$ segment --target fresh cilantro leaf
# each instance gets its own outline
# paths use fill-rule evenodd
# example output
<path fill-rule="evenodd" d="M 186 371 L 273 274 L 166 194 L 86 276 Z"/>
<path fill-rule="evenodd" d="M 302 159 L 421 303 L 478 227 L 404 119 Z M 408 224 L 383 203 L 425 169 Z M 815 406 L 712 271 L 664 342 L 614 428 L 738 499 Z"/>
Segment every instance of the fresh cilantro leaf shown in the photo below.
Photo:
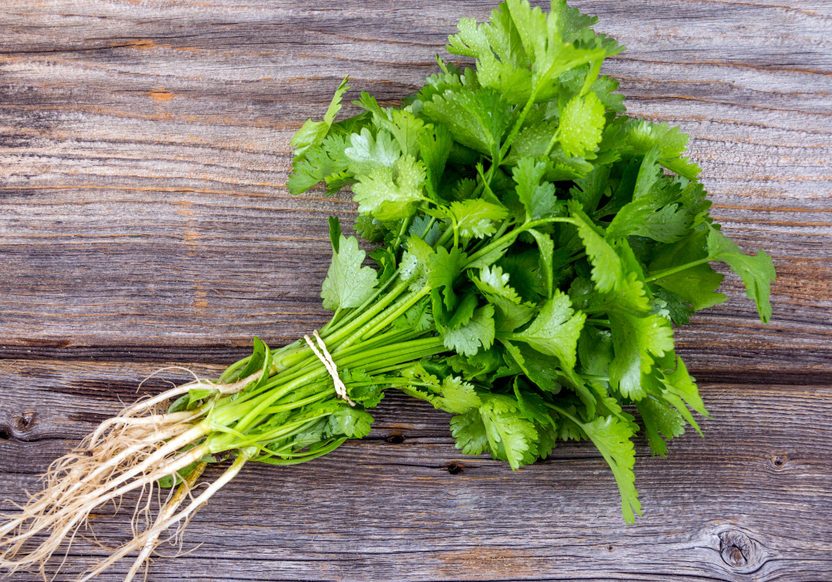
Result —
<path fill-rule="evenodd" d="M 662 356 L 673 349 L 673 334 L 668 320 L 656 314 L 640 315 L 623 310 L 609 312 L 610 327 L 612 334 L 614 358 L 609 367 L 610 380 L 623 396 L 637 400 L 644 397 L 645 392 L 641 384 L 642 375 L 650 372 L 656 358 Z"/>
<path fill-rule="evenodd" d="M 292 194 L 299 194 L 305 192 L 320 182 L 326 182 L 328 192 L 334 192 L 348 182 L 352 175 L 348 170 L 350 163 L 344 152 L 348 146 L 347 136 L 343 134 L 332 134 L 326 136 L 320 145 L 309 146 L 302 157 L 296 157 L 293 161 L 292 172 L 287 183 L 287 187 Z"/>
<path fill-rule="evenodd" d="M 382 221 L 398 220 L 409 217 L 414 211 L 418 202 L 424 199 L 423 188 L 425 177 L 425 169 L 423 164 L 409 155 L 397 159 L 392 167 L 376 167 L 368 175 L 359 177 L 358 182 L 353 186 L 354 198 L 359 203 L 359 212 L 368 213 Z"/>
<path fill-rule="evenodd" d="M 452 309 L 456 301 L 454 290 L 454 283 L 458 277 L 465 262 L 466 258 L 465 254 L 456 247 L 449 251 L 442 247 L 438 247 L 435 252 L 429 258 L 427 282 L 432 290 L 442 290 L 445 308 Z"/>
<path fill-rule="evenodd" d="M 524 302 L 517 292 L 509 284 L 509 275 L 503 272 L 502 268 L 495 265 L 481 270 L 478 277 L 474 277 L 474 283 L 480 291 L 495 309 L 495 321 L 496 329 L 501 332 L 511 332 L 528 322 L 534 316 L 534 306 Z"/>
<path fill-rule="evenodd" d="M 482 403 L 473 385 L 467 382 L 458 377 L 450 376 L 443 379 L 441 390 L 441 396 L 435 400 L 437 407 L 453 414 L 464 414 L 470 410 L 478 408 Z"/>
<path fill-rule="evenodd" d="M 363 438 L 369 434 L 373 420 L 372 415 L 360 409 L 342 405 L 340 405 L 337 411 L 327 417 L 327 425 L 325 431 L 326 435 L 331 437 L 338 436 L 358 439 Z"/>
<path fill-rule="evenodd" d="M 462 300 L 458 302 L 457 306 L 453 314 L 448 321 L 447 326 L 450 329 L 456 329 L 466 324 L 471 320 L 478 305 L 478 300 L 476 294 L 472 293 L 469 293 L 464 296 Z"/>
<path fill-rule="evenodd" d="M 595 152 L 601 140 L 605 121 L 605 111 L 604 106 L 594 92 L 590 92 L 583 96 L 576 96 L 567 102 L 560 116 L 560 121 L 557 132 L 557 138 L 564 152 L 569 156 L 587 157 Z"/>
<path fill-rule="evenodd" d="M 689 373 L 682 359 L 677 357 L 676 366 L 671 372 L 663 371 L 661 381 L 664 387 L 661 394 L 665 401 L 673 405 L 682 416 L 695 430 L 701 434 L 700 428 L 688 410 L 688 407 L 703 416 L 709 416 L 698 390 L 695 380 Z"/>
<path fill-rule="evenodd" d="M 377 281 L 377 275 L 374 269 L 362 265 L 366 255 L 364 251 L 360 249 L 356 238 L 340 235 L 339 239 L 338 250 L 333 252 L 332 260 L 325 280 L 322 286 L 321 295 L 325 309 L 333 310 L 359 307 L 373 294 Z"/>
<path fill-rule="evenodd" d="M 584 212 L 578 202 L 570 201 L 569 210 L 579 235 L 585 246 L 586 252 L 592 263 L 592 279 L 600 292 L 610 292 L 618 282 L 623 279 L 622 265 L 618 255 L 599 232 L 597 228 L 591 220 Z"/>
<path fill-rule="evenodd" d="M 375 171 L 392 168 L 402 155 L 401 149 L 389 132 L 379 129 L 375 135 L 367 128 L 363 128 L 360 132 L 351 134 L 349 139 L 350 145 L 344 149 L 344 154 L 349 161 L 349 169 L 355 176 L 368 175 Z"/>
<path fill-rule="evenodd" d="M 478 455 L 487 451 L 489 447 L 488 439 L 482 416 L 478 410 L 473 410 L 461 415 L 454 416 L 450 421 L 451 433 L 455 440 L 457 448 L 467 455 Z"/>
<path fill-rule="evenodd" d="M 745 286 L 748 298 L 755 301 L 761 322 L 768 322 L 772 312 L 770 301 L 770 287 L 776 276 L 772 260 L 768 254 L 762 251 L 755 255 L 744 254 L 735 243 L 726 237 L 717 228 L 710 228 L 708 236 L 708 251 L 711 259 L 726 263 L 732 270 L 740 276 Z"/>
<path fill-rule="evenodd" d="M 644 424 L 649 446 L 654 454 L 660 456 L 666 456 L 667 452 L 666 441 L 683 434 L 685 429 L 685 423 L 678 411 L 672 406 L 653 396 L 649 395 L 637 403 L 637 407 Z"/>
<path fill-rule="evenodd" d="M 429 196 L 434 199 L 441 199 L 440 186 L 442 178 L 452 147 L 452 137 L 449 131 L 442 125 L 431 125 L 419 134 L 418 144 L 419 154 L 425 165 L 427 178 L 426 185 Z"/>
<path fill-rule="evenodd" d="M 496 157 L 501 140 L 511 121 L 511 110 L 509 104 L 505 102 L 499 92 L 484 88 L 474 90 L 468 89 L 453 91 L 449 90 L 440 95 L 434 95 L 432 101 L 424 103 L 423 112 L 429 119 L 446 127 L 457 142 L 484 154 Z"/>
<path fill-rule="evenodd" d="M 589 438 L 600 452 L 612 470 L 621 495 L 622 511 L 625 521 L 633 524 L 636 514 L 641 515 L 641 506 L 635 484 L 634 466 L 635 462 L 635 450 L 631 439 L 635 435 L 632 427 L 614 416 L 598 417 L 587 423 L 580 423 L 572 416 L 568 417 L 579 426 L 581 431 Z"/>
<path fill-rule="evenodd" d="M 542 182 L 547 170 L 547 164 L 543 162 L 536 162 L 530 158 L 521 158 L 517 163 L 512 172 L 513 178 L 516 184 L 516 192 L 526 212 L 526 220 L 534 220 L 553 215 L 557 207 L 557 200 L 555 196 L 555 185 L 549 182 Z"/>
<path fill-rule="evenodd" d="M 497 228 L 495 222 L 502 220 L 507 216 L 507 211 L 504 207 L 479 199 L 463 200 L 450 204 L 450 213 L 459 234 L 463 239 L 482 238 L 493 234 Z"/>
<path fill-rule="evenodd" d="M 540 259 L 540 269 L 546 283 L 547 297 L 552 297 L 553 291 L 554 263 L 554 243 L 552 239 L 549 235 L 534 229 L 531 229 L 527 231 L 535 240 L 538 246 Z"/>
<path fill-rule="evenodd" d="M 527 329 L 521 332 L 511 334 L 509 339 L 526 343 L 539 352 L 556 357 L 567 371 L 574 368 L 576 361 L 576 353 L 577 343 L 586 317 L 584 313 L 573 311 L 568 296 L 560 291 L 556 291 L 551 299 L 544 304 L 536 318 L 532 322 Z"/>
<path fill-rule="evenodd" d="M 534 462 L 537 457 L 537 444 L 538 435 L 533 423 L 524 418 L 516 400 L 510 396 L 499 394 L 489 394 L 479 409 L 492 457 L 507 461 L 511 468 L 517 470 L 520 466 Z"/>
<path fill-rule="evenodd" d="M 524 375 L 542 390 L 554 394 L 558 393 L 562 387 L 559 383 L 560 376 L 555 366 L 551 365 L 551 357 L 540 353 L 528 346 L 520 344 L 515 345 L 506 340 L 501 340 L 508 353 L 521 369 Z"/>
<path fill-rule="evenodd" d="M 606 236 L 611 239 L 637 235 L 665 243 L 673 243 L 688 234 L 693 218 L 680 203 L 681 189 L 676 182 L 662 176 L 662 172 L 657 162 L 658 150 L 654 147 L 644 159 L 641 165 L 635 185 L 632 201 L 624 205 L 618 212 L 606 230 Z"/>
<path fill-rule="evenodd" d="M 473 356 L 481 349 L 489 349 L 493 343 L 495 337 L 494 308 L 490 304 L 477 309 L 468 323 L 455 329 L 447 329 L 442 336 L 444 345 L 462 355 Z"/>
<path fill-rule="evenodd" d="M 724 277 L 712 269 L 707 263 L 697 265 L 658 279 L 654 283 L 679 297 L 690 305 L 692 310 L 697 311 L 725 302 L 726 296 L 717 292 Z M 649 267 L 649 272 L 660 272 L 678 266 L 707 258 L 707 231 L 701 229 L 691 233 L 681 240 L 656 252 Z"/>
<path fill-rule="evenodd" d="M 659 153 L 658 160 L 665 167 L 689 179 L 695 179 L 701 170 L 684 156 L 689 137 L 678 128 L 665 124 L 622 117 L 609 127 L 609 131 L 605 132 L 603 148 L 613 150 L 620 156 L 642 156 L 648 153 L 652 148 L 657 148 Z"/>

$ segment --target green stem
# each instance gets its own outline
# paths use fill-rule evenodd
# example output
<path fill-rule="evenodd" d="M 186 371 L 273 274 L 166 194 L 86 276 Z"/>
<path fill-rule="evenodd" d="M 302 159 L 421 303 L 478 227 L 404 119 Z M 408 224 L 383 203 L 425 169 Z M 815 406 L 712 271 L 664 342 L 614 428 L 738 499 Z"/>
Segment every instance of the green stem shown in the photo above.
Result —
<path fill-rule="evenodd" d="M 536 100 L 537 94 L 540 88 L 540 84 L 539 82 L 531 93 L 523 109 L 514 124 L 508 136 L 502 145 L 499 151 L 500 159 L 504 158 L 523 125 L 530 111 Z M 489 170 L 489 177 L 493 177 L 491 174 L 491 167 Z M 492 168 L 500 164 L 498 163 L 492 165 Z"/>
<path fill-rule="evenodd" d="M 563 217 L 551 217 L 528 222 L 515 228 L 502 236 L 496 238 L 489 244 L 471 255 L 467 264 L 469 265 L 491 252 L 503 246 L 510 245 L 522 232 L 533 229 L 538 226 L 554 223 L 567 223 L 574 224 L 574 219 Z"/>
<path fill-rule="evenodd" d="M 646 278 L 645 281 L 649 283 L 663 278 L 686 270 L 700 265 L 708 263 L 712 260 L 709 256 L 702 259 L 694 261 L 658 272 Z"/>
<path fill-rule="evenodd" d="M 352 344 L 355 331 L 372 320 L 380 313 L 399 298 L 402 294 L 408 290 L 409 282 L 400 282 L 381 299 L 376 302 L 373 306 L 361 313 L 352 321 L 344 327 L 334 332 L 330 335 L 322 336 L 325 341 L 329 344 L 338 342 L 343 339 L 348 337 L 347 342 Z"/>
<path fill-rule="evenodd" d="M 361 339 L 371 337 L 376 333 L 384 329 L 405 313 L 431 292 L 429 287 L 425 287 L 420 290 L 411 294 L 410 297 L 405 297 L 400 304 L 383 318 L 358 336 Z"/>

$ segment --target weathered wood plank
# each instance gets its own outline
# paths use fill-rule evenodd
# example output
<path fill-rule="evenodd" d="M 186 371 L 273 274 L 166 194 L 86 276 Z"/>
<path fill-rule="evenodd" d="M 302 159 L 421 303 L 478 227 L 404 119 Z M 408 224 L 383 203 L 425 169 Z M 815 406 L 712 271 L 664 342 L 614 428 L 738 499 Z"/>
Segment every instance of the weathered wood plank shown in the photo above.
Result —
<path fill-rule="evenodd" d="M 405 6 L 387 2 L 347 2 L 331 8 L 300 2 L 210 2 L 199 3 L 11 3 L 0 19 L 0 247 L 5 275 L 0 281 L 0 354 L 52 358 L 67 348 L 113 352 L 119 345 L 210 362 L 217 350 L 236 358 L 256 333 L 277 344 L 294 339 L 325 321 L 316 294 L 329 257 L 324 218 L 331 213 L 350 219 L 354 206 L 345 198 L 289 197 L 283 186 L 289 161 L 288 138 L 305 117 L 321 112 L 338 78 L 351 73 L 355 86 L 394 100 L 411 91 L 434 66 L 433 58 L 460 15 L 485 16 L 492 2 L 426 2 Z M 832 291 L 830 195 L 832 188 L 832 67 L 829 8 L 724 2 L 579 2 L 602 17 L 601 26 L 631 49 L 609 63 L 608 72 L 619 77 L 633 113 L 679 124 L 693 135 L 692 154 L 700 163 L 727 231 L 749 247 L 764 247 L 774 255 L 780 273 L 774 296 L 775 320 L 767 329 L 756 324 L 749 304 L 739 299 L 709 312 L 680 334 L 681 348 L 698 374 L 717 379 L 736 378 L 740 368 L 754 380 L 771 373 L 788 383 L 832 378 Z M 729 285 L 731 296 L 741 296 L 736 284 Z"/>
<path fill-rule="evenodd" d="M 606 69 L 620 79 L 632 113 L 680 125 L 693 136 L 691 150 L 715 199 L 714 213 L 743 245 L 769 249 L 778 266 L 774 323 L 760 327 L 736 284 L 728 284 L 731 301 L 700 316 L 678 335 L 682 353 L 700 380 L 714 419 L 706 423 L 706 440 L 688 435 L 673 446 L 669 460 L 651 458 L 639 447 L 639 484 L 648 513 L 636 528 L 622 526 L 609 473 L 589 446 L 560 447 L 552 461 L 513 474 L 496 462 L 463 458 L 452 448 L 444 415 L 397 397 L 381 407 L 374 436 L 307 466 L 281 470 L 254 466 L 195 520 L 188 537 L 193 554 L 155 563 L 151 580 L 402 579 L 667 579 L 671 577 L 812 580 L 832 578 L 832 458 L 828 452 L 832 371 L 832 172 L 832 7 L 826 2 L 644 0 L 575 3 L 601 16 L 601 27 L 630 47 Z M 205 374 L 243 354 L 254 333 L 277 345 L 296 338 L 326 320 L 316 294 L 328 261 L 325 217 L 355 215 L 346 196 L 290 198 L 284 189 L 291 133 L 307 117 L 322 112 L 337 81 L 350 73 L 355 87 L 394 101 L 419 85 L 459 16 L 485 17 L 493 1 L 319 2 L 245 0 L 112 2 L 9 0 L 0 14 L 0 359 L 0 492 L 17 500 L 45 466 L 124 401 L 133 400 L 136 381 L 163 363 L 193 362 Z M 79 543 L 68 572 L 76 572 L 101 551 Z M 107 540 L 118 541 L 115 519 L 98 519 Z"/>
<path fill-rule="evenodd" d="M 820 580 L 832 575 L 832 456 L 827 445 L 832 435 L 832 388 L 825 386 L 763 386 L 708 384 L 701 387 L 713 417 L 704 423 L 706 439 L 690 434 L 673 443 L 668 459 L 651 457 L 643 443 L 638 446 L 638 483 L 647 513 L 635 528 L 621 522 L 613 481 L 602 459 L 592 448 L 577 444 L 559 447 L 550 461 L 512 473 L 501 462 L 461 456 L 448 436 L 447 415 L 397 395 L 379 407 L 374 433 L 365 441 L 349 443 L 329 457 L 295 468 L 251 467 L 200 513 L 189 528 L 184 548 L 193 552 L 175 560 L 162 558 L 154 562 L 151 579 L 242 580 L 313 579 L 365 580 L 540 579 L 663 579 L 686 576 L 724 580 L 767 579 Z M 0 490 L 19 503 L 24 488 L 34 488 L 37 473 L 135 393 L 135 383 L 157 367 L 153 365 L 16 360 L 0 363 L 0 434 Z M 113 543 L 124 539 L 125 514 L 114 518 L 105 512 L 94 521 L 101 537 Z M 74 548 L 66 576 L 90 564 L 102 551 L 81 541 Z M 181 381 L 187 378 L 180 372 L 166 372 L 161 378 Z M 125 569 L 117 569 L 104 580 L 116 580 Z M 216 368 L 196 368 L 201 373 L 216 372 Z"/>

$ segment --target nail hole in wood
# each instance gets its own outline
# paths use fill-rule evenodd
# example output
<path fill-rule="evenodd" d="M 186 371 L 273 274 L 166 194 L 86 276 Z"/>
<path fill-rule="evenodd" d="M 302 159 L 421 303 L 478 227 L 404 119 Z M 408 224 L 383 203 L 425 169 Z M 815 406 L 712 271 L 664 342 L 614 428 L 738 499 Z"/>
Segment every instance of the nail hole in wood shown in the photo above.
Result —
<path fill-rule="evenodd" d="M 783 468 L 788 460 L 788 456 L 784 453 L 773 454 L 770 460 L 773 466 L 777 469 Z"/>
<path fill-rule="evenodd" d="M 387 436 L 385 440 L 387 443 L 394 444 L 399 445 L 397 444 L 402 444 L 405 440 L 405 436 L 401 434 L 392 434 Z"/>
<path fill-rule="evenodd" d="M 464 466 L 460 463 L 452 462 L 447 465 L 447 471 L 452 475 L 456 475 L 461 474 L 464 470 Z"/>

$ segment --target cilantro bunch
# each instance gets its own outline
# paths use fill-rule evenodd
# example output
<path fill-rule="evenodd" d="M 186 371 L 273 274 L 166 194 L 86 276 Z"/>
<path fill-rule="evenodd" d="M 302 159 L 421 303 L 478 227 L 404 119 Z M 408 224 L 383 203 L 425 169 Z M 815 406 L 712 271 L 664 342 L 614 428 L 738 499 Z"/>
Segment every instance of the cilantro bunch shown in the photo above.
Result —
<path fill-rule="evenodd" d="M 103 423 L 80 446 L 52 464 L 44 479 L 44 489 L 0 525 L 0 570 L 45 569 L 54 553 L 67 545 L 98 507 L 138 491 L 130 539 L 85 575 L 90 580 L 129 553 L 137 554 L 126 580 L 138 575 L 168 529 L 179 529 L 250 461 L 286 466 L 311 461 L 369 433 L 373 419 L 369 412 L 392 387 L 452 414 L 449 426 L 459 449 L 471 455 L 486 453 L 515 469 L 549 456 L 559 441 L 590 440 L 609 464 L 620 492 L 624 519 L 630 523 L 641 510 L 635 486 L 633 437 L 642 430 L 655 454 L 666 454 L 667 442 L 708 414 L 693 379 L 674 350 L 673 327 L 687 323 L 693 313 L 724 301 L 718 290 L 723 277 L 710 264 L 719 261 L 739 275 L 764 322 L 772 315 L 768 296 L 775 273 L 768 254 L 745 255 L 713 222 L 697 166 L 684 156 L 687 137 L 676 128 L 627 117 L 615 81 L 599 74 L 603 61 L 622 49 L 615 41 L 591 30 L 595 20 L 557 1 L 547 13 L 523 0 L 508 0 L 497 7 L 486 24 L 463 18 L 447 46 L 450 53 L 475 59 L 475 66 L 461 68 L 438 59 L 439 71 L 398 107 L 383 107 L 366 92 L 356 102 L 362 113 L 336 122 L 348 85 L 341 82 L 322 120 L 306 122 L 291 140 L 295 150 L 289 189 L 297 194 L 322 183 L 330 193 L 349 187 L 360 211 L 355 228 L 372 246 L 370 267 L 356 237 L 343 235 L 337 219 L 330 222 L 333 257 L 321 294 L 332 320 L 311 336 L 274 350 L 256 338 L 251 355 L 229 366 L 216 381 L 196 380 L 134 404 Z M 194 487 L 208 464 L 230 461 L 225 471 L 196 495 Z M 154 513 L 151 500 L 156 485 L 176 488 Z"/>
<path fill-rule="evenodd" d="M 687 425 L 700 430 L 693 413 L 708 416 L 696 384 L 674 349 L 673 328 L 687 323 L 693 313 L 725 301 L 718 289 L 724 277 L 710 265 L 720 261 L 740 276 L 764 323 L 771 315 L 769 292 L 776 273 L 767 253 L 745 254 L 722 233 L 709 214 L 710 203 L 698 178 L 699 168 L 684 155 L 688 137 L 677 128 L 628 117 L 616 81 L 599 73 L 605 59 L 623 50 L 614 40 L 591 29 L 596 19 L 555 0 L 547 13 L 523 0 L 508 0 L 499 5 L 485 24 L 463 18 L 446 46 L 449 53 L 476 60 L 473 66 L 460 67 L 437 58 L 439 70 L 399 106 L 383 107 L 367 92 L 354 101 L 362 113 L 336 122 L 348 84 L 341 82 L 322 121 L 308 120 L 292 139 L 295 152 L 289 190 L 300 194 L 321 183 L 330 193 L 349 187 L 360 211 L 355 230 L 374 247 L 370 268 L 355 238 L 342 235 L 337 221 L 330 222 L 334 255 L 322 292 L 324 306 L 335 311 L 324 332 L 337 343 L 346 334 L 361 341 L 383 330 L 392 338 L 402 330 L 441 342 L 441 352 L 374 375 L 374 384 L 394 387 L 452 414 L 450 427 L 458 448 L 468 455 L 487 453 L 515 469 L 549 456 L 558 441 L 587 439 L 593 443 L 610 466 L 620 492 L 624 518 L 630 523 L 641 510 L 634 482 L 634 435 L 643 430 L 654 454 L 666 454 L 666 441 L 682 434 Z"/>

